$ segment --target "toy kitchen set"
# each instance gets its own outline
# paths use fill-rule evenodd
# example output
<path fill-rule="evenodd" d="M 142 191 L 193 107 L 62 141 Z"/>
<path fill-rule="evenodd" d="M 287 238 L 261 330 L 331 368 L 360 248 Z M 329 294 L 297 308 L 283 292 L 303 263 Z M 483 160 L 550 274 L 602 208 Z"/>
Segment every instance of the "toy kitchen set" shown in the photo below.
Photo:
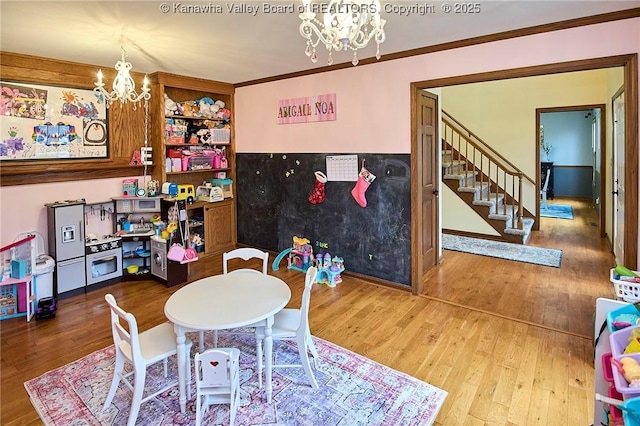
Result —
<path fill-rule="evenodd" d="M 49 252 L 56 261 L 56 267 L 54 275 L 54 293 L 62 298 L 86 292 L 88 287 L 112 284 L 121 280 L 122 272 L 122 243 L 121 238 L 110 234 L 113 227 L 110 216 L 114 208 L 106 205 L 111 203 L 100 203 L 99 205 L 87 204 L 84 199 L 59 201 L 46 204 L 47 213 Z M 95 223 L 95 218 L 103 222 L 102 227 Z M 91 226 L 104 232 L 93 232 Z M 98 214 L 90 219 L 91 213 Z"/>
<path fill-rule="evenodd" d="M 49 252 L 56 260 L 56 269 L 54 275 L 54 291 L 61 299 L 122 281 L 146 279 L 151 277 L 151 250 L 150 237 L 154 234 L 153 219 L 159 219 L 161 197 L 115 197 L 108 201 L 88 204 L 84 199 L 58 201 L 46 204 L 49 239 Z"/>

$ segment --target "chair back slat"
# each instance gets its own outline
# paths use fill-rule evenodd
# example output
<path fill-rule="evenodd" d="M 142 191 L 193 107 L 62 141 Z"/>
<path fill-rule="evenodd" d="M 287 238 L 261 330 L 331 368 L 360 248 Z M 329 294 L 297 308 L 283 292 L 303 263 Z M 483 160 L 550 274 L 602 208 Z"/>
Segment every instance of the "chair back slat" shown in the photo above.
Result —
<path fill-rule="evenodd" d="M 300 311 L 300 323 L 298 328 L 297 333 L 305 333 L 309 326 L 308 320 L 308 316 L 310 305 L 310 299 L 312 287 L 316 279 L 317 275 L 317 267 L 309 267 L 306 272 L 305 277 L 305 287 L 302 295 L 302 299 Z"/>
<path fill-rule="evenodd" d="M 247 248 L 240 248 L 227 252 L 223 253 L 223 273 L 228 274 L 228 266 L 229 260 L 236 259 L 241 259 L 248 262 L 251 259 L 258 259 L 262 260 L 262 274 L 267 275 L 268 265 L 269 253 L 255 248 L 245 247 Z M 239 269 L 231 272 L 244 271 L 242 272 L 249 271 L 261 272 L 254 269 L 247 268 L 245 269 Z"/>
<path fill-rule="evenodd" d="M 207 351 L 202 354 L 198 354 L 197 358 L 197 367 L 200 373 L 201 373 L 198 378 L 198 385 L 202 387 L 221 387 L 230 385 L 231 377 L 231 360 L 228 352 L 220 351 Z"/>
<path fill-rule="evenodd" d="M 110 294 L 106 294 L 105 299 L 109 305 L 111 312 L 112 332 L 115 345 L 121 348 L 124 354 L 134 365 L 139 362 L 143 362 L 138 336 L 138 328 L 136 319 L 132 314 L 125 311 L 117 305 L 115 298 Z"/>

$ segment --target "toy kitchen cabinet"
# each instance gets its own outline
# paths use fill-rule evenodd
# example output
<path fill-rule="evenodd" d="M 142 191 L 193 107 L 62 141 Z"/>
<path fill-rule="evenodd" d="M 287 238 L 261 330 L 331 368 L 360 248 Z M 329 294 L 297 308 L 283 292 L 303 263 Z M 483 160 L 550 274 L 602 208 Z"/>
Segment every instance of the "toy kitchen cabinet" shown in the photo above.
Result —
<path fill-rule="evenodd" d="M 152 220 L 160 217 L 162 197 L 117 197 L 113 199 L 115 206 L 115 213 L 114 217 L 117 234 L 122 237 L 122 257 L 123 281 L 130 281 L 147 279 L 151 278 L 151 238 L 155 233 L 154 226 Z"/>

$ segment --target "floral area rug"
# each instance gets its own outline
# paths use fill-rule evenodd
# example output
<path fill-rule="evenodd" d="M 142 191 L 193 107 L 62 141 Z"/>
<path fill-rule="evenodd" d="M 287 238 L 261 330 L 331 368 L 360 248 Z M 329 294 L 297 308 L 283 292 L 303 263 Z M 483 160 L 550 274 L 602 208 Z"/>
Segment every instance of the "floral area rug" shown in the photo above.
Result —
<path fill-rule="evenodd" d="M 552 204 L 548 204 L 545 210 L 542 206 L 540 209 L 540 216 L 554 218 L 566 219 L 573 220 L 574 217 L 573 214 L 572 206 L 568 205 Z"/>
<path fill-rule="evenodd" d="M 553 267 L 560 267 L 563 251 L 556 249 L 550 249 L 503 242 L 482 239 L 446 234 L 442 234 L 442 245 L 444 249 L 498 258 Z"/>
<path fill-rule="evenodd" d="M 236 417 L 235 425 L 341 425 L 345 426 L 366 425 L 429 425 L 433 423 L 448 393 L 417 379 L 382 365 L 327 341 L 313 337 L 320 356 L 313 369 L 320 388 L 315 390 L 310 387 L 301 368 L 273 369 L 273 401 L 267 404 L 264 388 L 259 388 L 255 364 L 255 341 L 252 335 L 221 335 L 219 341 L 221 347 L 236 347 L 241 350 L 240 367 L 241 402 Z M 131 391 L 121 383 L 111 406 L 101 411 L 113 376 L 115 355 L 113 345 L 74 362 L 46 373 L 24 384 L 34 406 L 45 425 L 125 425 L 128 419 Z M 195 425 L 195 384 L 191 383 L 192 397 L 187 403 L 186 414 L 180 413 L 177 385 L 142 404 L 136 425 Z M 149 368 L 146 382 L 145 395 L 152 389 L 160 389 L 166 380 L 176 380 L 177 372 L 175 357 L 171 357 L 169 378 L 165 379 L 161 362 Z M 202 425 L 229 425 L 229 404 L 211 406 L 203 419 Z M 295 343 L 275 341 L 276 364 L 299 363 Z M 196 333 L 188 335 L 194 342 L 191 360 L 198 347 Z M 206 341 L 212 341 L 206 332 Z"/>

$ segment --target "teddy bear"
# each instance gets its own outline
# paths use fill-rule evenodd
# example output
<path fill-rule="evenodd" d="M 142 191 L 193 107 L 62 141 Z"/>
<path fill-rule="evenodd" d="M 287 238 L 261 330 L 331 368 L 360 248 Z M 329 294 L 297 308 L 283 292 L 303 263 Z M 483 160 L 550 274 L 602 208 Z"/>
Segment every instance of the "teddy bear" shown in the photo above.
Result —
<path fill-rule="evenodd" d="M 175 115 L 179 114 L 178 108 L 178 104 L 174 101 L 165 93 L 164 96 L 164 107 L 165 115 Z"/>

